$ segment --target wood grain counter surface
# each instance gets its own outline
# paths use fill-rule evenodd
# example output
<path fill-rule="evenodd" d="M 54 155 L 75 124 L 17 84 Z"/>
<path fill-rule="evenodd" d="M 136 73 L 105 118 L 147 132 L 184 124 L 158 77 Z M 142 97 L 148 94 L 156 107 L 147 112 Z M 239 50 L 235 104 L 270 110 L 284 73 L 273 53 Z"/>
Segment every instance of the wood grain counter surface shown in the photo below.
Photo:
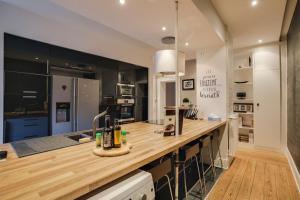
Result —
<path fill-rule="evenodd" d="M 211 122 L 203 120 L 191 121 L 193 120 L 184 120 L 183 135 L 176 137 L 164 137 L 160 134 L 154 133 L 158 126 L 141 122 L 124 125 L 123 128 L 130 132 L 127 137 L 129 142 L 134 146 L 129 154 L 118 157 L 98 157 L 93 154 L 94 142 L 79 145 L 56 150 L 22 158 L 18 158 L 9 144 L 0 145 L 1 150 L 8 150 L 8 157 L 6 161 L 0 161 L 0 199 L 24 199 L 73 199 L 83 195 L 112 181 L 137 169 L 153 161 L 206 134 L 213 130 L 225 125 L 227 121 L 217 122 Z"/>

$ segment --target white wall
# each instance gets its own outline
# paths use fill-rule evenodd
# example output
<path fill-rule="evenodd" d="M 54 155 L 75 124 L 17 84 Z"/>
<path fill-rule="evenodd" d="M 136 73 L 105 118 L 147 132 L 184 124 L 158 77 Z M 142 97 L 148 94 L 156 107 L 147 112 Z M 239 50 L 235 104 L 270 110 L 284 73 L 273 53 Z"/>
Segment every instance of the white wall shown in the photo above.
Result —
<path fill-rule="evenodd" d="M 278 47 L 279 45 L 281 51 L 277 53 L 275 57 L 280 56 L 280 88 L 281 92 L 280 113 L 280 119 L 281 149 L 283 150 L 286 148 L 287 144 L 287 46 L 286 41 L 284 41 L 280 43 L 279 42 L 275 42 L 254 46 L 237 49 L 234 50 L 234 54 L 236 55 L 240 54 L 244 55 L 251 54 L 260 50 L 265 51 L 265 55 L 274 54 L 274 52 Z M 263 60 L 260 62 L 267 62 L 268 58 L 265 56 Z M 230 98 L 232 99 L 233 97 L 233 93 L 230 93 Z M 235 65 L 231 67 L 236 67 L 236 65 Z M 254 136 L 255 138 L 255 134 L 254 132 Z M 232 109 L 231 107 L 230 112 Z"/>
<path fill-rule="evenodd" d="M 143 43 L 128 37 L 107 27 L 85 19 L 78 16 L 69 14 L 64 17 L 69 19 L 63 19 L 60 21 L 53 19 L 46 18 L 19 8 L 0 2 L 0 80 L 3 80 L 3 37 L 5 32 L 24 37 L 60 46 L 94 54 L 143 66 L 151 68 L 155 49 Z M 0 87 L 0 144 L 3 140 L 3 82 L 1 82 Z M 149 77 L 149 100 L 152 96 L 152 76 L 150 72 Z M 152 108 L 151 107 L 153 102 L 149 101 L 149 114 L 151 119 Z"/>
<path fill-rule="evenodd" d="M 195 82 L 193 83 L 195 84 L 194 87 L 195 89 L 193 90 L 182 90 L 181 88 L 181 105 L 184 98 L 188 98 L 192 104 L 196 105 L 197 103 L 196 96 L 196 86 L 197 88 L 196 79 L 196 60 L 194 59 L 195 60 L 190 60 L 186 61 L 185 70 L 185 76 L 181 77 L 181 80 L 188 79 L 194 79 Z"/>
<path fill-rule="evenodd" d="M 286 149 L 287 145 L 287 109 L 288 111 L 287 104 L 287 66 L 288 68 L 287 61 L 287 42 L 286 40 L 282 42 L 280 46 L 281 60 L 281 137 L 281 147 L 282 149 Z"/>
<path fill-rule="evenodd" d="M 217 48 L 213 48 L 206 50 L 202 50 L 197 52 L 197 85 L 199 86 L 196 91 L 197 99 L 197 103 L 200 107 L 200 115 L 205 118 L 210 114 L 216 114 L 222 117 L 222 119 L 226 119 L 227 115 L 227 62 L 227 46 Z M 204 80 L 208 81 L 213 80 L 217 81 L 211 86 L 201 86 L 200 82 Z M 204 97 L 203 95 L 201 98 L 200 94 L 209 96 Z"/>

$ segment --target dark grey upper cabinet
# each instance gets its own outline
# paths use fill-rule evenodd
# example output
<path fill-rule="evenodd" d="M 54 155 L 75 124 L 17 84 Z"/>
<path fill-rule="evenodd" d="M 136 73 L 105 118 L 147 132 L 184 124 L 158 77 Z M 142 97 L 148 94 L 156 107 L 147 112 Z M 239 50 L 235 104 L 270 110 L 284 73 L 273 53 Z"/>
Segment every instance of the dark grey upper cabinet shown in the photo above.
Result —
<path fill-rule="evenodd" d="M 51 74 L 68 75 L 77 77 L 90 78 L 94 79 L 95 78 L 96 68 L 96 63 L 98 58 L 97 56 L 81 52 L 65 48 L 51 45 L 50 48 L 50 62 Z"/>
<path fill-rule="evenodd" d="M 119 83 L 128 84 L 135 84 L 135 65 L 129 64 L 130 63 L 119 62 L 118 67 L 118 81 Z"/>
<path fill-rule="evenodd" d="M 49 45 L 44 43 L 28 39 L 23 38 L 5 33 L 4 36 L 4 69 L 7 71 L 23 72 L 27 73 L 44 74 L 48 74 L 47 62 L 49 58 Z"/>
<path fill-rule="evenodd" d="M 118 61 L 116 61 L 108 59 L 105 59 L 98 63 L 97 62 L 97 66 L 99 66 L 101 70 L 102 74 L 101 75 L 101 83 L 103 103 L 106 104 L 111 104 L 113 100 L 113 102 L 115 102 L 116 94 L 116 86 L 118 82 Z M 111 97 L 114 99 L 109 99 Z"/>

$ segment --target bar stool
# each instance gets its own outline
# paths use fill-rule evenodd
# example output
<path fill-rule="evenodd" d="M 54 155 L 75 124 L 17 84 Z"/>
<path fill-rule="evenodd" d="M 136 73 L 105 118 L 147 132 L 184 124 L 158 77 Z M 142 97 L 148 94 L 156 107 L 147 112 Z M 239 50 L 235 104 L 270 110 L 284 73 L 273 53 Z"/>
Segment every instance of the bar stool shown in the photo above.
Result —
<path fill-rule="evenodd" d="M 173 195 L 173 191 L 171 185 L 170 179 L 168 174 L 172 171 L 172 167 L 171 160 L 169 157 L 167 160 L 161 162 L 161 163 L 154 167 L 148 170 L 148 172 L 152 174 L 152 176 L 154 183 L 158 184 L 158 181 L 165 177 L 167 179 L 170 193 L 171 199 L 174 200 Z"/>
<path fill-rule="evenodd" d="M 200 156 L 200 158 L 203 170 L 203 173 L 204 187 L 206 191 L 206 181 L 205 176 L 211 169 L 212 171 L 213 176 L 215 179 L 216 175 L 215 168 L 214 164 L 212 142 L 210 133 L 206 135 L 199 138 Z M 207 148 L 208 150 L 209 155 L 210 163 L 207 169 L 205 171 L 204 168 L 204 161 L 203 154 L 204 148 Z"/>
<path fill-rule="evenodd" d="M 204 172 L 204 183 L 206 188 L 205 180 L 205 176 L 210 169 L 212 169 L 213 178 L 215 179 L 216 177 L 216 169 L 214 159 L 215 158 L 213 144 L 214 138 L 216 139 L 217 143 L 217 147 L 219 159 L 221 163 L 221 168 L 223 168 L 223 163 L 221 158 L 220 147 L 219 149 L 220 144 L 219 137 L 220 139 L 220 134 L 219 130 L 207 134 L 206 136 L 201 137 L 199 142 L 200 150 L 200 155 L 202 163 L 202 167 L 204 166 L 203 157 L 203 148 L 207 147 L 209 152 L 210 162 L 211 162 L 209 166 Z"/>
<path fill-rule="evenodd" d="M 216 156 L 217 158 L 217 155 L 215 155 L 214 155 L 213 146 L 213 140 L 216 139 L 217 145 L 218 156 L 219 157 L 218 159 L 220 160 L 221 168 L 223 168 L 223 164 L 220 151 L 220 132 L 218 128 L 216 131 L 215 129 L 215 131 L 211 133 L 210 137 L 212 148 L 212 154 L 214 159 L 214 156 Z M 215 168 L 215 165 L 214 166 Z"/>
<path fill-rule="evenodd" d="M 203 189 L 203 184 L 200 171 L 198 159 L 198 156 L 196 156 L 200 153 L 199 144 L 197 143 L 193 143 L 195 144 L 187 145 L 179 149 L 179 163 L 177 164 L 182 164 L 183 168 L 184 182 L 185 195 L 187 199 L 188 195 L 187 187 L 186 174 L 186 169 L 185 171 L 186 163 L 187 161 L 192 159 L 195 158 L 197 167 L 197 169 L 199 180 L 201 191 L 202 194 L 204 194 Z"/>

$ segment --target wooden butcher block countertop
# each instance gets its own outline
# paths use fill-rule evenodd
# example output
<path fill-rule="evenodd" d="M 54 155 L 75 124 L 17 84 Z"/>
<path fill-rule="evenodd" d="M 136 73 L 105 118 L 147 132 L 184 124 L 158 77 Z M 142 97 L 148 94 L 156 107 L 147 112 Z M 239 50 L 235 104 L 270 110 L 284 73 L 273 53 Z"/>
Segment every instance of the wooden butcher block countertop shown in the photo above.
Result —
<path fill-rule="evenodd" d="M 73 199 L 83 195 L 139 168 L 155 160 L 164 155 L 169 153 L 211 131 L 225 125 L 226 121 L 211 122 L 204 120 L 199 120 L 195 121 L 189 120 L 184 120 L 183 131 L 183 135 L 176 137 L 164 137 L 160 134 L 154 133 L 158 126 L 151 124 L 140 122 L 125 125 L 122 127 L 131 133 L 127 135 L 128 141 L 134 146 L 130 153 L 119 157 L 99 157 L 93 154 L 94 142 L 87 143 L 43 153 L 21 158 L 18 158 L 9 144 L 0 145 L 0 150 L 8 150 L 8 157 L 6 161 L 0 161 L 0 199 L 20 199 L 24 200 L 47 199 Z"/>

